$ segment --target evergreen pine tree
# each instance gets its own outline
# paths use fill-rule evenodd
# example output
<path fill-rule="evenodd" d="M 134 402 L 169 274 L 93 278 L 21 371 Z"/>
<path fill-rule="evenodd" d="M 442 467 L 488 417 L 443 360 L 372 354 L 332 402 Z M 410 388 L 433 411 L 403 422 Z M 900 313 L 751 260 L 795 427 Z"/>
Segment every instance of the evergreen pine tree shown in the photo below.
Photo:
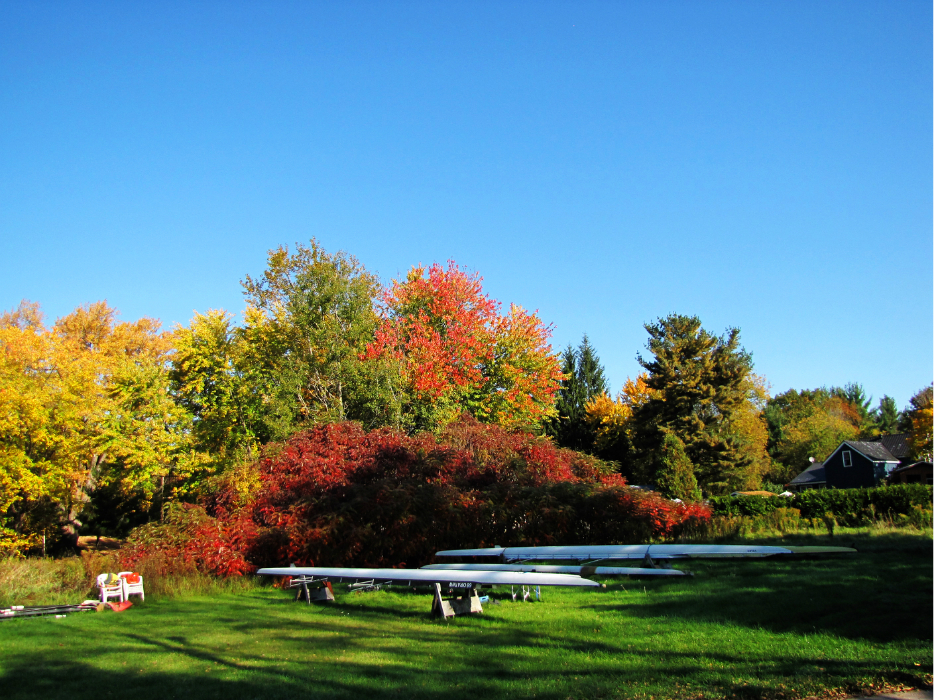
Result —
<path fill-rule="evenodd" d="M 694 473 L 693 466 L 685 451 L 684 444 L 677 436 L 670 432 L 666 432 L 663 438 L 661 446 L 658 471 L 656 477 L 656 485 L 660 493 L 671 499 L 677 498 L 688 501 L 698 501 L 702 497 Z"/>
<path fill-rule="evenodd" d="M 546 428 L 546 432 L 554 437 L 557 443 L 563 447 L 590 452 L 593 448 L 594 436 L 586 421 L 585 406 L 590 399 L 608 391 L 604 368 L 585 334 L 580 344 L 576 349 L 569 345 L 563 352 L 561 357 L 562 363 L 561 371 L 565 376 L 558 391 L 555 405 L 558 415 Z"/>
<path fill-rule="evenodd" d="M 892 434 L 898 432 L 899 428 L 900 417 L 895 400 L 887 395 L 884 395 L 880 400 L 878 408 L 873 411 L 871 417 L 875 426 L 875 431 L 881 434 Z"/>
<path fill-rule="evenodd" d="M 654 356 L 648 360 L 639 355 L 638 360 L 648 373 L 647 384 L 654 392 L 651 398 L 635 408 L 633 414 L 634 433 L 633 442 L 637 457 L 636 479 L 650 481 L 656 480 L 663 439 L 670 432 L 680 439 L 701 486 L 715 493 L 728 491 L 746 482 L 753 463 L 727 428 L 747 398 L 746 385 L 752 369 L 751 357 L 739 344 L 739 329 L 730 329 L 721 337 L 712 335 L 702 328 L 699 318 L 673 314 L 645 325 L 650 337 L 646 347 Z"/>
<path fill-rule="evenodd" d="M 579 377 L 577 365 L 577 354 L 572 346 L 568 345 L 561 355 L 561 371 L 564 376 L 556 396 L 555 406 L 557 413 L 556 417 L 546 425 L 546 433 L 551 435 L 559 445 L 566 446 L 570 426 L 579 422 L 582 416 L 580 411 L 582 391 L 579 381 Z"/>
<path fill-rule="evenodd" d="M 857 382 L 849 382 L 843 388 L 835 387 L 830 390 L 831 394 L 849 403 L 855 411 L 859 418 L 859 428 L 861 436 L 868 437 L 878 432 L 874 417 L 874 411 L 870 410 L 871 402 L 871 396 L 867 396 L 863 387 Z"/>
<path fill-rule="evenodd" d="M 604 370 L 589 339 L 585 333 L 577 351 L 579 382 L 583 389 L 584 403 L 595 397 L 609 392 Z"/>

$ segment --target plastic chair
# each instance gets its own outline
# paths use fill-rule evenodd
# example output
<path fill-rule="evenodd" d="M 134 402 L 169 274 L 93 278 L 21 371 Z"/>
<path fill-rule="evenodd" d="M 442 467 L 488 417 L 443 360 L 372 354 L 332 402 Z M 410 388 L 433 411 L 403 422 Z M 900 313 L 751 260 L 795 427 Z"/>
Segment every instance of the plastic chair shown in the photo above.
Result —
<path fill-rule="evenodd" d="M 124 585 L 123 579 L 113 582 L 108 583 L 107 580 L 113 574 L 103 573 L 97 577 L 97 584 L 100 594 L 101 603 L 106 603 L 109 598 L 117 598 L 121 602 L 125 602 Z"/>
<path fill-rule="evenodd" d="M 139 577 L 139 581 L 135 583 L 128 582 L 125 577 L 135 572 L 125 571 L 123 572 L 119 572 L 118 574 L 123 584 L 123 592 L 125 600 L 129 600 L 130 595 L 137 595 L 141 596 L 141 600 L 145 602 L 145 597 L 143 579 L 142 575 L 134 574 Z"/>

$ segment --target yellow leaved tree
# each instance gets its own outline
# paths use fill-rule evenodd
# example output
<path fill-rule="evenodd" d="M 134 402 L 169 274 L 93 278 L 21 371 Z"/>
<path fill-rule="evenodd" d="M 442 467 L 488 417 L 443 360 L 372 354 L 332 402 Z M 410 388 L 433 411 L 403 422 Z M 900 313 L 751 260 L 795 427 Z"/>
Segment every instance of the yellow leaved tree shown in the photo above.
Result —
<path fill-rule="evenodd" d="M 906 410 L 906 417 L 909 423 L 909 441 L 912 458 L 918 460 L 931 460 L 934 453 L 934 436 L 932 432 L 934 428 L 934 388 L 929 385 L 915 394 L 910 401 L 910 408 Z"/>
<path fill-rule="evenodd" d="M 171 347 L 171 335 L 161 332 L 158 321 L 146 318 L 133 322 L 119 322 L 116 311 L 104 301 L 82 306 L 49 327 L 44 324 L 38 305 L 23 301 L 17 309 L 0 316 L 0 510 L 0 536 L 7 550 L 18 550 L 40 535 L 57 531 L 74 542 L 87 514 L 93 515 L 92 497 L 105 486 L 116 496 L 134 493 L 136 511 L 152 507 L 155 496 L 164 495 L 165 479 L 174 470 L 188 470 L 198 460 L 189 447 L 190 419 L 185 411 L 174 404 L 169 394 L 166 363 Z"/>
<path fill-rule="evenodd" d="M 647 375 L 642 373 L 634 380 L 628 377 L 619 394 L 614 400 L 604 393 L 594 397 L 585 404 L 585 420 L 594 435 L 594 451 L 603 458 L 620 463 L 623 473 L 631 478 L 633 474 L 629 468 L 633 430 L 632 416 L 634 408 L 642 405 L 654 392 L 646 384 Z"/>

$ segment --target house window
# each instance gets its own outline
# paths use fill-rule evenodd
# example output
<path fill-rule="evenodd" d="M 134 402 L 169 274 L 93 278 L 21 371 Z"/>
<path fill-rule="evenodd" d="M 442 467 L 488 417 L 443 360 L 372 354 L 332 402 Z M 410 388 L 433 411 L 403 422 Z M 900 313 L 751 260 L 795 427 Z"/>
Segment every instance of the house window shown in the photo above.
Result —
<path fill-rule="evenodd" d="M 845 467 L 852 467 L 852 457 L 850 451 L 842 451 L 843 465 Z"/>

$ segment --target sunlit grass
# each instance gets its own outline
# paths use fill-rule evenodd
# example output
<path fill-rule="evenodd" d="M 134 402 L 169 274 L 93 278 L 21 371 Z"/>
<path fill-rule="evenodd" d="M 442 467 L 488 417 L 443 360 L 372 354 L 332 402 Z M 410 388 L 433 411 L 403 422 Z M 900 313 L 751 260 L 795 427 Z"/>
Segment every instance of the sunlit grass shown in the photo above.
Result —
<path fill-rule="evenodd" d="M 487 604 L 483 615 L 443 621 L 429 617 L 430 596 L 409 590 L 339 595 L 335 605 L 293 603 L 288 592 L 267 587 L 209 596 L 154 597 L 124 613 L 83 613 L 60 619 L 0 621 L 0 697 L 9 698 L 200 697 L 236 698 L 317 697 L 350 698 L 426 697 L 667 698 L 791 698 L 922 684 L 931 672 L 931 539 L 920 535 L 853 535 L 860 554 L 832 559 L 719 561 L 706 559 L 683 564 L 697 575 L 677 581 L 609 580 L 606 590 L 545 589 L 543 602 Z"/>
<path fill-rule="evenodd" d="M 0 558 L 0 607 L 12 605 L 41 605 L 79 603 L 86 599 L 99 597 L 95 579 L 99 573 L 116 573 L 122 568 L 114 553 L 92 554 L 56 559 L 27 559 L 12 557 Z M 207 595 L 248 590 L 256 587 L 260 583 L 252 578 L 233 577 L 221 579 L 192 570 L 182 574 L 153 573 L 144 568 L 147 596 L 167 597 Z"/>

